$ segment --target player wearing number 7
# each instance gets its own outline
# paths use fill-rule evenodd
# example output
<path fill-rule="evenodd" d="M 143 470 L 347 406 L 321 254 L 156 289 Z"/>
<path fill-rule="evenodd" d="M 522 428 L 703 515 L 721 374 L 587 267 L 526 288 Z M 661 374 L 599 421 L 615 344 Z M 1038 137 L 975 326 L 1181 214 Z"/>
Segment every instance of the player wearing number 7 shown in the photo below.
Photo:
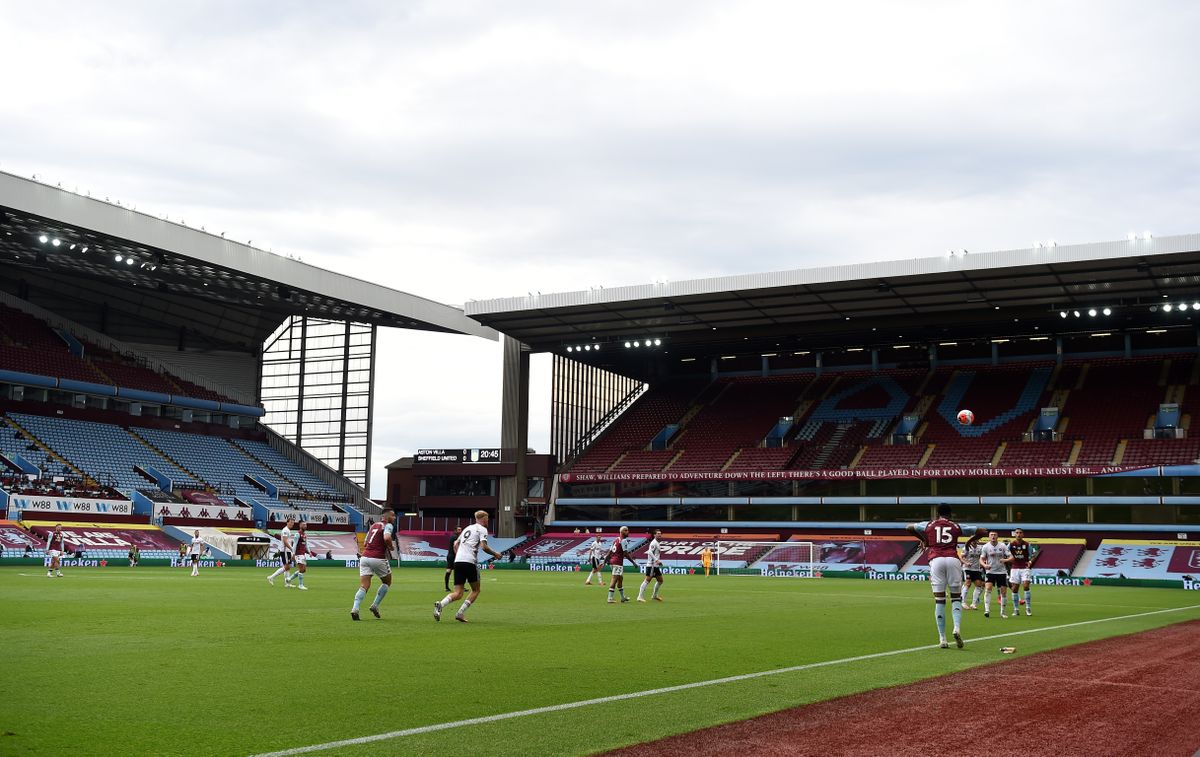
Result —
<path fill-rule="evenodd" d="M 946 622 L 945 614 L 946 594 L 949 589 L 952 600 L 953 637 L 957 646 L 962 649 L 961 620 L 962 613 L 961 590 L 963 573 L 962 562 L 957 550 L 958 540 L 964 533 L 964 529 L 952 520 L 952 507 L 944 502 L 937 507 L 937 520 L 907 525 L 907 531 L 921 541 L 925 547 L 930 569 L 930 578 L 935 604 L 935 619 L 939 634 L 940 648 L 948 648 L 945 630 Z M 970 527 L 972 533 L 965 546 L 969 549 L 988 532 L 983 527 Z"/>

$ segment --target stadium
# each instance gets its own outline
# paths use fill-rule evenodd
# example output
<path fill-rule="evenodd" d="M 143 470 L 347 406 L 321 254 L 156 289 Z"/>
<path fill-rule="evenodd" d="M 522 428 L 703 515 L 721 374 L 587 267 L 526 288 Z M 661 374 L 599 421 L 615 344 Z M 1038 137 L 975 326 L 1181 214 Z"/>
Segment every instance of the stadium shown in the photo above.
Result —
<path fill-rule="evenodd" d="M 1134 235 L 1115 241 L 933 257 L 470 302 L 464 311 L 12 174 L 0 174 L 0 588 L 12 656 L 2 679 L 13 698 L 31 689 L 46 707 L 13 708 L 4 719 L 5 753 L 254 754 L 433 754 L 473 748 L 492 754 L 664 754 L 696 749 L 758 753 L 879 753 L 878 731 L 895 733 L 887 753 L 914 753 L 921 734 L 900 715 L 908 698 L 970 690 L 984 674 L 1043 682 L 1012 713 L 1028 732 L 1084 741 L 1083 727 L 1112 740 L 1116 754 L 1195 749 L 1200 715 L 1194 649 L 1200 591 L 1200 441 L 1189 428 L 1200 413 L 1200 236 Z M 389 464 L 386 496 L 369 496 L 377 332 L 385 328 L 444 332 L 447 339 L 504 339 L 502 429 L 491 448 L 429 449 Z M 965 644 L 945 652 L 929 642 L 930 559 L 906 526 L 934 520 L 946 504 L 958 522 L 1011 538 L 1021 528 L 1032 546 L 1027 589 L 1008 617 L 963 613 Z M 496 559 L 481 554 L 483 596 L 469 626 L 447 628 L 428 616 L 442 591 L 449 544 L 480 510 L 488 515 Z M 394 595 L 362 624 L 346 617 L 370 528 L 395 512 Z M 617 600 L 587 573 L 594 543 L 605 563 L 623 525 L 631 564 L 658 563 L 664 601 L 644 603 L 634 570 Z M 551 450 L 529 450 L 530 355 L 552 354 Z M 308 595 L 270 585 L 288 522 L 307 526 Z M 1132 686 L 1151 706 L 1115 715 L 1104 703 Z M 279 675 L 305 679 L 304 705 L 277 701 Z M 353 694 L 362 683 L 395 705 L 364 713 Z M 361 654 L 387 649 L 390 664 L 362 669 Z"/>

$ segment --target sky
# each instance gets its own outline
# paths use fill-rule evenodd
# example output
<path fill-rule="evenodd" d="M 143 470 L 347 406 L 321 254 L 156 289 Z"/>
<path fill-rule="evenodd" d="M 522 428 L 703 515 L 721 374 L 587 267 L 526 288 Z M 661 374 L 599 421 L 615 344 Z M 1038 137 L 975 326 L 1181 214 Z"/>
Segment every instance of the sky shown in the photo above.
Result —
<path fill-rule="evenodd" d="M 114 199 L 309 262 L 449 304 L 498 297 L 943 254 L 947 249 L 1004 250 L 1050 239 L 1065 243 L 1121 239 L 1132 230 L 1164 235 L 1200 231 L 1200 90 L 1199 4 L 1183 2 L 785 2 L 677 0 L 575 3 L 545 2 L 73 2 L 0 0 L 0 67 L 7 72 L 0 112 L 0 169 Z M 500 420 L 500 344 L 469 337 L 386 330 L 380 337 L 372 494 L 383 497 L 384 465 L 421 447 L 497 446 Z M 549 436 L 548 357 L 534 356 L 530 446 L 546 452 Z"/>

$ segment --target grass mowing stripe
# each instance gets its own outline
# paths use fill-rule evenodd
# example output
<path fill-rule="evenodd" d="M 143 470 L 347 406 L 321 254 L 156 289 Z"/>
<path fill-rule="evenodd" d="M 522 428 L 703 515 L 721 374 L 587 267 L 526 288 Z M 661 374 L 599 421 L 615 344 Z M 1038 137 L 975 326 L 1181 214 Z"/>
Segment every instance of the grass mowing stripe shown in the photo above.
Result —
<path fill-rule="evenodd" d="M 936 645 L 925 645 L 799 665 L 641 691 L 596 698 L 505 713 L 422 726 L 379 734 L 253 755 L 251 757 L 286 757 L 446 730 L 518 718 L 646 697 L 836 665 L 846 664 L 934 649 Z M 1124 620 L 1189 610 L 1200 609 L 1200 604 L 1181 607 L 1160 609 L 1147 612 L 1081 621 L 1053 626 L 1020 630 L 976 638 L 966 643 L 986 641 L 1041 632 L 1071 628 L 1119 620 Z"/>

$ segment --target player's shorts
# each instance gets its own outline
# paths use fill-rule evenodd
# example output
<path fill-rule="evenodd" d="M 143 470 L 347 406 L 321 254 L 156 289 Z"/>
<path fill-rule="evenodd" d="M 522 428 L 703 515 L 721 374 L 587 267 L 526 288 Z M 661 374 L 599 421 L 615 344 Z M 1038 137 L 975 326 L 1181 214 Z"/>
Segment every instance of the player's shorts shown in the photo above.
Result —
<path fill-rule="evenodd" d="M 457 561 L 454 564 L 454 585 L 465 585 L 475 583 L 479 583 L 479 569 L 477 563 Z"/>
<path fill-rule="evenodd" d="M 279 553 L 279 557 L 283 566 L 294 564 L 294 557 L 292 552 L 288 551 L 283 551 Z"/>
<path fill-rule="evenodd" d="M 948 589 L 955 593 L 961 591 L 962 579 L 962 564 L 958 557 L 933 557 L 929 562 L 930 570 L 930 580 L 933 592 L 943 592 Z"/>
<path fill-rule="evenodd" d="M 50 558 L 60 558 L 63 553 L 59 550 L 49 550 L 47 553 Z"/>
<path fill-rule="evenodd" d="M 296 564 L 301 565 L 306 565 L 308 557 L 306 554 L 297 554 L 295 558 Z"/>
<path fill-rule="evenodd" d="M 199 554 L 191 554 L 190 556 L 191 562 L 196 563 L 200 562 L 201 555 Z"/>
<path fill-rule="evenodd" d="M 1031 572 L 1029 568 L 1014 568 L 1010 570 L 1009 581 L 1010 585 L 1016 587 L 1023 583 L 1031 581 Z"/>
<path fill-rule="evenodd" d="M 624 565 L 613 565 L 611 568 L 611 575 L 614 577 L 619 577 L 623 576 L 624 569 Z"/>
<path fill-rule="evenodd" d="M 602 563 L 600 559 L 596 558 L 591 558 L 590 560 L 591 566 L 593 571 L 598 571 L 602 570 Z"/>
<path fill-rule="evenodd" d="M 391 572 L 389 560 L 383 558 L 361 557 L 359 560 L 359 569 L 360 577 L 367 576 L 375 576 L 381 579 L 390 576 Z"/>
<path fill-rule="evenodd" d="M 984 571 L 967 569 L 965 572 L 967 582 L 977 581 L 985 581 Z"/>
<path fill-rule="evenodd" d="M 986 573 L 985 581 L 990 583 L 996 587 L 1006 587 L 1008 584 L 1007 574 L 1003 573 L 990 573 Z"/>
<path fill-rule="evenodd" d="M 646 566 L 644 569 L 645 576 L 650 579 L 660 578 L 663 576 L 661 566 Z"/>

